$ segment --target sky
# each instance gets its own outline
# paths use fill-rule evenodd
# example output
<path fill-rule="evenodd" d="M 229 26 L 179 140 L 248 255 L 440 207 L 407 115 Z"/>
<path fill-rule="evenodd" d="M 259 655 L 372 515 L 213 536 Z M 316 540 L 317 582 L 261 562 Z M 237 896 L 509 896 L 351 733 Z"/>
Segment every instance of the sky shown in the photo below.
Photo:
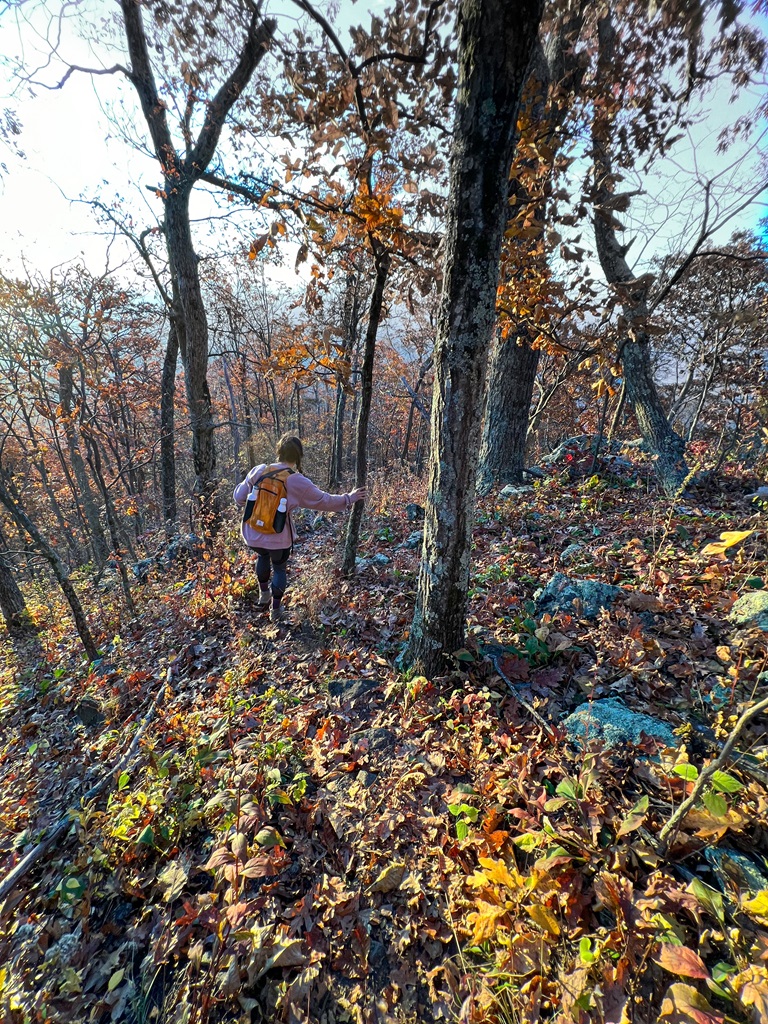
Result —
<path fill-rule="evenodd" d="M 59 91 L 21 89 L 0 64 L 0 107 L 13 106 L 23 126 L 19 144 L 24 150 L 25 160 L 6 150 L 0 154 L 9 171 L 0 177 L 0 220 L 4 245 L 0 251 L 0 270 L 17 274 L 29 267 L 44 273 L 59 265 L 82 259 L 93 272 L 120 265 L 131 253 L 124 240 L 110 241 L 87 207 L 76 201 L 82 196 L 110 203 L 117 195 L 132 212 L 139 228 L 155 223 L 161 205 L 146 187 L 159 183 L 156 161 L 128 145 L 116 134 L 105 109 L 108 102 L 120 102 L 135 110 L 133 88 L 118 75 L 94 77 L 75 73 Z M 714 97 L 710 113 L 677 148 L 673 160 L 640 181 L 647 194 L 646 201 L 632 207 L 639 240 L 630 255 L 672 248 L 678 238 L 695 233 L 701 193 L 689 174 L 695 165 L 703 177 L 725 172 L 730 159 L 716 155 L 716 133 L 737 114 L 724 91 Z M 28 67 L 38 61 L 46 24 L 41 19 L 19 31 L 18 15 L 9 7 L 0 19 L 0 54 L 18 53 L 21 39 Z M 115 53 L 92 54 L 70 25 L 64 28 L 61 50 L 69 61 L 90 65 L 113 64 Z M 254 225 L 253 214 L 244 211 L 230 218 L 223 245 L 246 248 L 263 226 Z M 725 236 L 735 227 L 756 227 L 758 217 L 766 214 L 765 206 L 755 206 L 729 223 Z M 738 173 L 753 181 L 758 177 L 759 155 L 753 140 L 746 145 L 747 162 Z M 301 283 L 292 271 L 294 261 L 289 250 L 283 270 L 271 268 L 269 275 L 283 283 Z M 204 194 L 198 196 L 192 213 L 202 218 L 216 210 Z M 107 0 L 83 0 L 91 14 L 115 9 Z M 725 187 L 720 198 L 722 203 L 734 202 L 734 187 Z M 61 74 L 49 68 L 38 75 L 51 83 Z M 364 21 L 366 4 L 355 5 L 354 19 Z M 742 106 L 756 100 L 756 94 L 742 99 Z M 200 235 L 201 250 L 211 243 Z M 59 9 L 56 0 L 51 0 L 51 9 Z"/>

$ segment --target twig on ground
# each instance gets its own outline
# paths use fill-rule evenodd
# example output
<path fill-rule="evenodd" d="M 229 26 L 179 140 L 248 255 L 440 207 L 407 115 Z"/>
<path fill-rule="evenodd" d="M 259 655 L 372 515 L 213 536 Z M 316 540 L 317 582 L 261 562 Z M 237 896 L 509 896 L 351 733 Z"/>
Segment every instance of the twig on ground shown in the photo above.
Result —
<path fill-rule="evenodd" d="M 31 868 L 61 836 L 67 832 L 73 823 L 73 816 L 76 812 L 76 808 L 70 808 L 50 831 L 8 874 L 0 885 L 0 900 L 4 899 Z M 113 780 L 115 775 L 124 771 L 131 766 L 136 759 L 136 752 L 142 737 L 153 718 L 158 704 L 166 688 L 166 680 L 162 679 L 158 692 L 134 736 L 130 745 L 119 763 L 98 783 L 85 793 L 80 802 L 87 802 L 101 795 Z"/>
<path fill-rule="evenodd" d="M 549 739 L 554 739 L 554 733 L 551 727 L 541 715 L 519 692 L 502 670 L 495 655 L 488 655 L 489 659 L 492 663 L 496 672 L 500 677 L 504 681 L 515 698 L 534 718 L 544 729 Z"/>
<path fill-rule="evenodd" d="M 727 760 L 736 742 L 746 725 L 755 717 L 762 712 L 768 710 L 768 697 L 745 711 L 738 720 L 718 757 L 703 769 L 696 782 L 691 793 L 680 805 L 660 831 L 659 840 L 665 854 L 668 849 L 667 837 L 675 830 L 698 799 L 704 787 L 711 777 Z"/>

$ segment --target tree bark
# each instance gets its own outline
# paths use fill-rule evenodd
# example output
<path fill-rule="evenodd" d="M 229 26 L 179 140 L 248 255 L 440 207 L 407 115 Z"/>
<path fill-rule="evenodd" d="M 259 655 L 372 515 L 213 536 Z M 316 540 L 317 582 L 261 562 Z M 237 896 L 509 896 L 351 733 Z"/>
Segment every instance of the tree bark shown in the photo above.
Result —
<path fill-rule="evenodd" d="M 495 486 L 522 483 L 525 461 L 530 409 L 539 360 L 539 349 L 532 349 L 526 332 L 520 331 L 517 336 L 497 341 L 489 375 L 487 407 L 483 430 L 478 478 L 478 490 L 481 495 L 487 493 Z"/>
<path fill-rule="evenodd" d="M 428 676 L 447 668 L 446 657 L 463 645 L 469 575 L 476 475 L 487 359 L 496 317 L 496 296 L 502 240 L 508 217 L 508 179 L 517 139 L 517 122 L 521 95 L 542 12 L 543 0 L 463 0 L 459 10 L 459 77 L 447 223 L 445 271 L 437 329 L 432 414 L 432 448 L 424 540 L 416 604 L 407 658 Z"/>
<path fill-rule="evenodd" d="M 20 529 L 28 533 L 36 547 L 47 560 L 72 612 L 78 634 L 90 661 L 98 660 L 99 654 L 81 604 L 64 566 L 56 552 L 42 535 L 20 504 L 13 499 L 4 481 L 0 478 L 0 500 L 12 516 Z"/>
<path fill-rule="evenodd" d="M 113 555 L 117 564 L 124 596 L 131 615 L 135 617 L 137 613 L 130 586 L 125 560 L 121 548 L 119 526 L 103 472 L 97 437 L 86 434 L 85 438 L 89 453 L 89 458 L 94 476 L 98 483 L 104 500 L 106 516 L 111 538 Z"/>
<path fill-rule="evenodd" d="M 1 553 L 0 558 L 0 610 L 6 625 L 9 630 L 23 629 L 32 625 L 23 594 L 14 575 L 11 561 L 7 553 Z"/>
<path fill-rule="evenodd" d="M 180 310 L 179 344 L 183 363 L 192 432 L 192 447 L 195 476 L 194 491 L 201 502 L 209 506 L 217 485 L 215 470 L 216 463 L 211 398 L 207 380 L 208 344 L 208 325 L 198 272 L 198 260 L 192 240 L 189 210 L 189 196 L 194 185 L 206 170 L 215 153 L 227 115 L 243 92 L 270 44 L 275 28 L 274 19 L 262 19 L 259 5 L 253 6 L 246 36 L 237 55 L 237 62 L 228 77 L 207 104 L 204 121 L 196 140 L 189 139 L 184 158 L 177 153 L 168 123 L 168 106 L 159 95 L 151 62 L 149 45 L 144 29 L 141 5 L 135 0 L 120 0 L 131 67 L 128 77 L 136 90 L 164 180 L 165 229 L 171 272 Z"/>
<path fill-rule="evenodd" d="M 74 385 L 71 367 L 62 364 L 59 369 L 59 396 L 63 425 L 68 447 L 70 460 L 79 492 L 79 497 L 86 519 L 95 560 L 100 567 L 109 557 L 109 547 L 101 523 L 99 509 L 91 489 L 85 464 L 79 448 L 74 419 L 73 400 Z"/>
<path fill-rule="evenodd" d="M 373 391 L 373 374 L 377 335 L 382 311 L 384 294 L 392 256 L 388 249 L 372 239 L 375 271 L 375 281 L 371 297 L 364 346 L 364 351 L 360 382 L 360 391 L 356 429 L 355 488 L 366 486 L 368 459 L 368 431 Z M 342 568 L 344 574 L 349 575 L 354 571 L 364 502 L 360 501 L 354 504 L 348 520 Z"/>
<path fill-rule="evenodd" d="M 329 491 L 336 491 L 340 486 L 343 474 L 344 426 L 347 401 L 347 385 L 339 372 L 337 379 L 328 481 Z M 343 357 L 349 360 L 357 345 L 360 316 L 360 275 L 356 271 L 348 276 L 344 307 L 344 330 Z"/>
<path fill-rule="evenodd" d="M 627 398 L 633 409 L 644 441 L 656 459 L 656 477 L 666 495 L 674 496 L 683 485 L 687 472 L 684 456 L 686 443 L 671 427 L 654 382 L 651 364 L 650 339 L 646 327 L 649 315 L 648 286 L 641 278 L 637 280 L 626 259 L 627 247 L 621 245 L 617 237 L 618 223 L 612 210 L 614 180 L 609 149 L 611 142 L 611 115 L 603 108 L 597 108 L 593 119 L 592 138 L 595 191 L 593 220 L 597 252 L 606 280 L 617 292 L 627 326 L 627 334 L 618 352 L 623 367 Z M 599 19 L 598 28 L 600 69 L 607 75 L 613 56 L 615 32 L 609 14 Z"/>
<path fill-rule="evenodd" d="M 175 383 L 179 345 L 177 324 L 175 318 L 171 318 L 162 371 L 160 419 L 160 457 L 163 516 L 166 532 L 169 538 L 176 532 L 177 514 L 175 448 Z"/>
<path fill-rule="evenodd" d="M 539 350 L 532 348 L 528 329 L 524 323 L 518 323 L 505 339 L 499 339 L 494 348 L 489 372 L 487 406 L 480 453 L 479 493 L 487 493 L 495 485 L 522 483 L 531 404 L 539 360 Z M 569 110 L 564 98 L 579 87 L 583 73 L 583 66 L 575 45 L 583 26 L 586 4 L 583 0 L 578 8 L 560 21 L 543 46 L 536 45 L 528 87 L 533 99 L 530 106 L 530 117 L 538 135 L 551 151 L 546 170 L 551 174 L 561 138 L 558 132 Z M 512 269 L 537 267 L 542 279 L 548 275 L 545 244 L 546 204 L 542 199 L 532 214 L 538 229 L 537 237 L 513 242 L 514 258 L 509 262 Z M 515 211 L 529 201 L 519 180 L 511 185 L 516 198 Z"/>

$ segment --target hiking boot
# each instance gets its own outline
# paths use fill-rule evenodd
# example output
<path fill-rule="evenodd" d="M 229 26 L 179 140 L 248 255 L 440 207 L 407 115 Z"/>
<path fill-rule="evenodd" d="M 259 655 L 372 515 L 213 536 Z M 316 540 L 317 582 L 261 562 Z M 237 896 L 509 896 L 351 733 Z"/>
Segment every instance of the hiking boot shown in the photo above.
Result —
<path fill-rule="evenodd" d="M 287 611 L 281 606 L 277 606 L 272 608 L 270 612 L 270 622 L 277 623 L 285 621 L 288 617 Z"/>
<path fill-rule="evenodd" d="M 270 604 L 272 598 L 270 589 L 265 590 L 261 590 L 259 596 L 256 603 L 260 606 L 265 606 Z"/>

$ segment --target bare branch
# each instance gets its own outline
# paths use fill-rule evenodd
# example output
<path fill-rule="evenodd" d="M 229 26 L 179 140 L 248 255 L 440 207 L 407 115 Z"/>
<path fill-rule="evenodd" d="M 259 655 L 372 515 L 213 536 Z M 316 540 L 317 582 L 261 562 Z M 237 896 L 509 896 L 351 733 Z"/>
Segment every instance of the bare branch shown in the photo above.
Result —
<path fill-rule="evenodd" d="M 83 67 L 78 65 L 70 65 L 65 74 L 58 83 L 51 85 L 37 81 L 31 83 L 51 91 L 61 90 L 72 74 L 76 72 L 92 75 L 112 75 L 118 73 L 124 74 L 127 78 L 131 79 L 131 74 L 127 68 L 120 64 L 116 64 L 111 67 L 104 69 Z"/>

